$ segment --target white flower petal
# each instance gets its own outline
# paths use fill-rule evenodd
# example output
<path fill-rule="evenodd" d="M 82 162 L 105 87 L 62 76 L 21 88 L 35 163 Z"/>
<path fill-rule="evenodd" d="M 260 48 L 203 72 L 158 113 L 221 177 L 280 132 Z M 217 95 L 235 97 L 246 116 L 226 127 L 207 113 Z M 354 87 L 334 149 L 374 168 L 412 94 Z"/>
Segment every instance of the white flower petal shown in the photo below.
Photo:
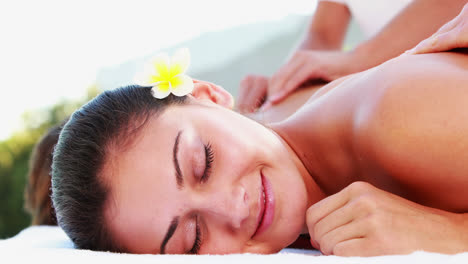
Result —
<path fill-rule="evenodd" d="M 189 76 L 181 74 L 181 75 L 176 76 L 171 79 L 171 86 L 172 84 L 171 90 L 172 94 L 176 95 L 177 96 L 184 96 L 192 92 L 194 87 L 193 81 L 192 80 Z"/>
<path fill-rule="evenodd" d="M 171 83 L 169 82 L 162 82 L 157 85 L 153 86 L 153 87 L 151 90 L 152 94 L 155 98 L 162 99 L 168 96 L 171 92 Z"/>
<path fill-rule="evenodd" d="M 171 63 L 170 68 L 170 73 L 171 77 L 181 74 L 185 73 L 189 66 L 190 62 L 190 53 L 188 49 L 186 48 L 181 48 L 183 49 L 178 49 L 174 55 L 172 57 L 170 63 Z"/>

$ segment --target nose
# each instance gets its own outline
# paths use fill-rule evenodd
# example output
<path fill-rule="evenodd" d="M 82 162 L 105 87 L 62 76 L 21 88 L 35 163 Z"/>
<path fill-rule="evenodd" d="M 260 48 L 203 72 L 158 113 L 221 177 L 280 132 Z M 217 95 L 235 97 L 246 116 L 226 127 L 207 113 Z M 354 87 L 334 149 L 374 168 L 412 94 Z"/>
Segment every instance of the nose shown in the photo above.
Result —
<path fill-rule="evenodd" d="M 237 187 L 221 190 L 216 190 L 207 192 L 199 195 L 195 201 L 196 205 L 195 206 L 202 214 L 206 214 L 217 221 L 225 222 L 227 224 L 236 229 L 241 228 L 242 222 L 248 218 L 250 213 L 248 203 L 248 197 L 245 189 L 241 186 L 235 186 Z"/>

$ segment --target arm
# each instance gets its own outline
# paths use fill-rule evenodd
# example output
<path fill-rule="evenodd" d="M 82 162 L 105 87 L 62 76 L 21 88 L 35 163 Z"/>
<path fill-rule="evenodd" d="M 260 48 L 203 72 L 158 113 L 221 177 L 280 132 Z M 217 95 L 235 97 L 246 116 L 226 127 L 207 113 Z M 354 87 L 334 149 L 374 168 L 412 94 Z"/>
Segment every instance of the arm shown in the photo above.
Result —
<path fill-rule="evenodd" d="M 285 65 L 280 68 L 278 72 L 274 74 L 270 80 L 267 93 L 268 97 L 265 105 L 269 106 L 280 102 L 307 80 L 316 79 L 322 79 L 328 81 L 334 80 L 340 77 L 365 70 L 377 65 L 404 52 L 435 31 L 444 23 L 457 14 L 466 0 L 453 0 L 449 1 L 439 0 L 415 0 L 399 14 L 383 29 L 375 36 L 349 52 L 335 51 L 324 51 L 298 50 Z"/>
<path fill-rule="evenodd" d="M 350 21 L 351 15 L 347 6 L 338 3 L 323 1 L 319 1 L 314 16 L 313 16 L 309 25 L 308 30 L 299 48 L 299 49 L 320 50 L 340 50 Z"/>
<path fill-rule="evenodd" d="M 298 49 L 340 49 L 343 41 L 350 18 L 349 10 L 346 6 L 332 2 L 320 1 L 309 25 L 307 34 Z M 255 112 L 263 103 L 267 95 L 269 78 L 265 76 L 250 74 L 243 78 L 240 84 L 238 100 L 236 107 L 243 114 Z"/>
<path fill-rule="evenodd" d="M 395 254 L 408 254 L 417 250 L 450 254 L 463 252 L 468 250 L 468 214 L 453 213 L 424 206 L 377 188 L 365 182 L 354 182 L 343 190 L 316 203 L 307 210 L 306 219 L 312 245 L 326 255 L 355 256 L 371 256 Z"/>
<path fill-rule="evenodd" d="M 413 47 L 422 40 L 430 36 L 440 27 L 459 13 L 466 1 L 467 0 L 415 0 L 410 4 L 399 14 L 383 29 L 376 35 L 354 49 L 353 54 L 356 62 L 354 72 L 361 71 L 370 68 L 399 55 L 405 51 Z"/>

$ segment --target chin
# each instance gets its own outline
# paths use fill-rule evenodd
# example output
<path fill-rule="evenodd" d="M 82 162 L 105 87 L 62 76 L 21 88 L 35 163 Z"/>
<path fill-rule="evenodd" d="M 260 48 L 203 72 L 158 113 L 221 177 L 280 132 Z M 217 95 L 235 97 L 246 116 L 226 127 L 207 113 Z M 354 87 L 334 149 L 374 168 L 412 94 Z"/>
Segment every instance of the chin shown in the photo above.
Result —
<path fill-rule="evenodd" d="M 281 240 L 281 244 L 271 245 L 261 252 L 257 252 L 255 253 L 266 254 L 272 254 L 277 253 L 283 249 L 287 247 L 296 241 L 300 234 L 300 231 L 297 232 L 291 235 L 291 233 L 287 234 L 287 237 L 285 237 L 282 239 Z M 275 241 L 280 241 L 279 239 Z"/>
<path fill-rule="evenodd" d="M 283 249 L 287 247 L 296 241 L 301 234 L 304 223 L 303 221 L 296 221 L 292 222 L 290 221 L 288 225 L 282 224 L 281 229 L 281 233 L 275 235 L 269 238 L 268 241 L 276 242 L 274 244 L 270 244 L 269 247 L 270 251 L 269 254 L 276 253 Z M 304 215 L 300 217 L 295 219 L 304 219 Z"/>

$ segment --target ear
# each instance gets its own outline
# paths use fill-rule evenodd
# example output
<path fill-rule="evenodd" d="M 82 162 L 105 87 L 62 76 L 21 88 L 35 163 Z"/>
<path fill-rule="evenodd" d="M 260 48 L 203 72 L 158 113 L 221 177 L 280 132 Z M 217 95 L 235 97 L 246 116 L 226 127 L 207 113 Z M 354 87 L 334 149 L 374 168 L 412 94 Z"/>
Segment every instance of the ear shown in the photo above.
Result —
<path fill-rule="evenodd" d="M 234 100 L 231 94 L 221 87 L 212 83 L 207 82 L 198 80 L 193 80 L 194 84 L 194 88 L 191 94 L 196 98 L 200 100 L 208 100 L 214 103 L 227 108 L 233 109 L 234 104 Z"/>

